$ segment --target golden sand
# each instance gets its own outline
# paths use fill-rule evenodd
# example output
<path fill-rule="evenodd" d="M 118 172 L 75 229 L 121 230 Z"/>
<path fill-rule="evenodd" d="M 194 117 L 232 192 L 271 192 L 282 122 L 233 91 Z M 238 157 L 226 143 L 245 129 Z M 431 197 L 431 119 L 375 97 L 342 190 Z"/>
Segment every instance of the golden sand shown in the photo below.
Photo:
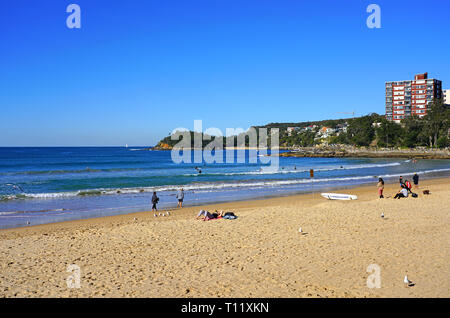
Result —
<path fill-rule="evenodd" d="M 178 209 L 173 211 L 171 216 L 154 218 L 151 212 L 124 215 L 4 230 L 0 230 L 0 296 L 5 297 L 450 297 L 450 260 L 449 245 L 450 179 L 422 181 L 419 198 L 394 200 L 390 198 L 378 199 L 375 186 L 332 191 L 359 195 L 357 201 L 329 201 L 315 194 Z M 195 221 L 195 216 L 200 209 L 221 209 L 233 211 L 240 217 L 236 220 Z M 66 280 L 71 273 L 66 271 L 69 264 L 76 264 L 81 268 L 80 288 L 68 288 Z M 370 274 L 367 269 L 370 264 L 379 265 L 381 288 L 367 288 L 367 279 Z M 385 193 L 392 196 L 397 190 L 397 185 L 386 185 Z M 405 274 L 415 284 L 409 288 L 402 282 Z M 431 196 L 421 195 L 423 189 L 430 189 Z M 301 226 L 304 234 L 298 233 Z M 385 218 L 379 217 L 383 211 Z"/>

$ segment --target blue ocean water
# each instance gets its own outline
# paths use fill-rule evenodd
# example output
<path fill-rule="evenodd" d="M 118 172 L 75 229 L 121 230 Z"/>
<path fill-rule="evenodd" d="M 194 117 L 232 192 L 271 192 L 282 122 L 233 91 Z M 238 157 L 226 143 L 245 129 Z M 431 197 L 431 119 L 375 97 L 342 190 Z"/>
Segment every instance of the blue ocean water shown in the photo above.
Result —
<path fill-rule="evenodd" d="M 171 208 L 176 206 L 175 192 L 182 186 L 185 191 L 185 206 L 292 194 L 376 182 L 379 175 L 386 180 L 397 178 L 401 175 L 409 179 L 414 172 L 418 172 L 422 179 L 450 175 L 450 160 L 420 160 L 416 163 L 403 159 L 300 158 L 279 157 L 279 170 L 269 169 L 269 165 L 261 163 L 258 154 L 246 150 L 243 163 L 205 163 L 173 163 L 170 151 L 152 151 L 138 147 L 91 147 L 45 148 L 31 147 L 27 148 L 0 148 L 0 228 L 6 228 L 117 214 L 149 210 L 152 192 L 157 191 L 160 201 L 159 208 Z M 314 184 L 309 176 L 309 169 L 315 169 Z"/>

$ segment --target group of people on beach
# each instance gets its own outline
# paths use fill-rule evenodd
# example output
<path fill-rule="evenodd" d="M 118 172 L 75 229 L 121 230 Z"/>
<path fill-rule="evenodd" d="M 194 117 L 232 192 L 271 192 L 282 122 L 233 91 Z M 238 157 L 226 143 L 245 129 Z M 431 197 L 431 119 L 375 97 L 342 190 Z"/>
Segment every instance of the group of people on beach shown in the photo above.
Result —
<path fill-rule="evenodd" d="M 177 192 L 176 197 L 178 201 L 177 207 L 182 208 L 183 204 L 184 196 L 184 189 L 182 188 Z M 157 196 L 156 191 L 154 191 L 151 199 L 152 207 L 152 211 L 158 211 L 157 209 L 157 205 L 159 201 L 159 197 Z"/>
<path fill-rule="evenodd" d="M 412 191 L 412 186 L 411 182 L 406 179 L 404 181 L 402 176 L 399 177 L 400 190 L 395 194 L 394 199 L 407 198 L 410 192 L 414 197 L 414 193 Z M 380 177 L 377 184 L 379 198 L 384 198 L 383 192 L 384 190 L 384 180 Z M 415 188 L 419 188 L 419 177 L 417 173 L 415 173 L 412 178 L 414 185 Z"/>

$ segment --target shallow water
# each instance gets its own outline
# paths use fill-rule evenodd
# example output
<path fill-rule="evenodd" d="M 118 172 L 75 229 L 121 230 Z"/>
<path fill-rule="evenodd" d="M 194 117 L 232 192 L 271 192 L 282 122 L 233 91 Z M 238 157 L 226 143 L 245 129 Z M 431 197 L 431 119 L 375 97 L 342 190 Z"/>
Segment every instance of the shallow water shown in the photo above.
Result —
<path fill-rule="evenodd" d="M 440 177 L 450 175 L 450 160 L 420 160 L 416 163 L 403 159 L 385 159 L 311 158 L 279 157 L 279 169 L 273 169 L 267 164 L 263 164 L 257 154 L 248 151 L 241 157 L 244 163 L 173 163 L 170 151 L 148 151 L 143 148 L 103 147 L 83 148 L 0 148 L 0 228 L 16 227 L 61 221 L 149 210 L 152 192 L 157 191 L 160 201 L 159 208 L 171 208 L 176 206 L 175 192 L 182 186 L 185 190 L 185 205 L 193 205 L 277 196 L 371 183 L 375 183 L 380 175 L 386 180 L 396 179 L 401 175 L 409 179 L 415 171 L 423 178 Z M 309 177 L 309 169 L 315 169 L 314 181 Z M 234 161 L 237 161 L 238 152 L 234 152 Z M 202 169 L 200 175 L 195 167 Z"/>

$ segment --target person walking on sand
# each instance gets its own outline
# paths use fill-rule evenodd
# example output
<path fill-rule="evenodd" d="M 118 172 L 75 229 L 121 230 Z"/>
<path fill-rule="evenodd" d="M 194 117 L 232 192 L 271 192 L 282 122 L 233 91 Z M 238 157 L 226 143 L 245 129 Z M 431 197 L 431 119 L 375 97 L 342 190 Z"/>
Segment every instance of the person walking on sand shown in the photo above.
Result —
<path fill-rule="evenodd" d="M 379 178 L 377 185 L 379 198 L 384 198 L 383 194 L 384 186 L 384 180 L 381 178 Z"/>
<path fill-rule="evenodd" d="M 412 178 L 413 180 L 413 181 L 415 188 L 419 188 L 419 177 L 417 173 L 415 173 Z"/>
<path fill-rule="evenodd" d="M 157 204 L 159 200 L 159 199 L 156 194 L 156 192 L 153 192 L 153 195 L 151 199 L 152 205 L 152 211 L 157 211 Z"/>
<path fill-rule="evenodd" d="M 181 208 L 182 208 L 183 201 L 184 197 L 184 191 L 182 187 L 181 190 L 179 190 L 176 196 L 176 197 L 178 200 L 178 207 Z"/>

